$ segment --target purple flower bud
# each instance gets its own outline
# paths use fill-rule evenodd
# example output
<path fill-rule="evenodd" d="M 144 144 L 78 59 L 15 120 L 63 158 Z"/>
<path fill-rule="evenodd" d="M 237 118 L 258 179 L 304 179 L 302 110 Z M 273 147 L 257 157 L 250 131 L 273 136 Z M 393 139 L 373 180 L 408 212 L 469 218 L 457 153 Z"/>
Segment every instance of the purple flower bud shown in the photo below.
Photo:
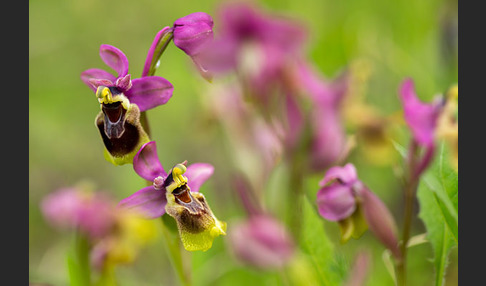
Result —
<path fill-rule="evenodd" d="M 178 19 L 174 23 L 173 34 L 174 40 L 174 44 L 190 56 L 197 55 L 203 49 L 205 45 L 213 39 L 213 20 L 210 15 L 203 12 L 197 12 Z"/>
<path fill-rule="evenodd" d="M 329 169 L 324 178 L 320 183 L 321 188 L 317 194 L 317 202 L 320 215 L 326 219 L 332 221 L 337 221 L 340 225 L 342 229 L 342 241 L 347 241 L 351 236 L 355 238 L 359 237 L 364 231 L 367 224 L 372 232 L 383 245 L 392 251 L 396 257 L 400 257 L 400 252 L 398 247 L 397 228 L 393 217 L 385 204 L 358 179 L 356 169 L 350 162 L 343 167 L 334 167 Z M 365 222 L 361 221 L 364 216 Z"/>
<path fill-rule="evenodd" d="M 394 218 L 384 203 L 373 193 L 365 187 L 364 187 L 361 195 L 364 215 L 370 229 L 378 240 L 393 253 L 396 258 L 401 257 L 398 241 L 397 228 Z"/>
<path fill-rule="evenodd" d="M 329 169 L 324 178 L 320 183 L 321 188 L 317 194 L 317 202 L 320 215 L 326 219 L 332 221 L 340 221 L 350 216 L 356 210 L 356 199 L 353 190 L 353 185 L 357 180 L 356 170 L 353 164 L 348 164 L 343 167 L 334 167 Z"/>
<path fill-rule="evenodd" d="M 235 225 L 229 232 L 229 242 L 237 259 L 247 264 L 263 269 L 279 268 L 285 265 L 293 256 L 295 246 L 291 237 L 283 225 L 276 220 L 269 216 L 261 215 L 251 217 L 248 220 Z"/>
<path fill-rule="evenodd" d="M 193 61 L 201 75 L 207 80 L 210 81 L 212 76 L 206 67 L 205 60 L 200 59 L 199 54 L 209 46 L 207 45 L 213 41 L 213 20 L 211 16 L 203 12 L 197 12 L 175 20 L 173 28 L 173 40 L 175 45 L 186 53 Z"/>

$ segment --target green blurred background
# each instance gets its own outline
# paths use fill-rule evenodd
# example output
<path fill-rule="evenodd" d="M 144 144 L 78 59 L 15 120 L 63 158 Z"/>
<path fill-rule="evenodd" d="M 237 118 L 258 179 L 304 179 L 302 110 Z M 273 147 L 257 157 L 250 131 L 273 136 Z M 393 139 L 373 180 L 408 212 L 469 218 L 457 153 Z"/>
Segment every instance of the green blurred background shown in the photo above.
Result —
<path fill-rule="evenodd" d="M 131 77 L 137 77 L 141 74 L 147 51 L 156 33 L 165 26 L 171 26 L 175 19 L 201 10 L 214 16 L 216 34 L 219 28 L 216 13 L 220 1 L 159 1 L 29 0 L 29 7 L 29 250 L 29 281 L 64 285 L 68 283 L 65 255 L 70 239 L 69 235 L 53 229 L 44 221 L 39 209 L 39 202 L 47 194 L 59 188 L 89 182 L 121 199 L 141 188 L 144 183 L 134 172 L 131 165 L 114 167 L 103 158 L 103 146 L 93 120 L 100 109 L 92 91 L 81 82 L 80 73 L 89 68 L 108 69 L 100 59 L 98 51 L 101 44 L 110 44 L 122 50 L 129 59 Z M 418 95 L 427 102 L 457 82 L 457 1 L 422 0 L 393 1 L 267 0 L 258 2 L 263 9 L 296 18 L 309 28 L 310 38 L 306 46 L 308 56 L 324 74 L 330 77 L 349 64 L 359 59 L 371 63 L 373 72 L 369 80 L 366 97 L 369 103 L 377 105 L 385 114 L 401 109 L 396 90 L 405 76 L 414 77 Z M 216 215 L 229 223 L 244 215 L 227 182 L 224 153 L 220 151 L 220 132 L 214 128 L 204 109 L 204 92 L 209 83 L 201 79 L 184 53 L 171 44 L 164 54 L 156 74 L 169 80 L 175 87 L 173 96 L 167 105 L 148 111 L 152 132 L 152 139 L 156 141 L 161 162 L 167 168 L 186 159 L 190 162 L 207 162 L 216 166 L 215 174 L 202 188 Z M 281 282 L 276 273 L 264 273 L 239 265 L 228 252 L 224 237 L 216 239 L 213 248 L 209 252 L 192 254 L 193 278 L 197 285 L 247 285 L 277 285 Z M 122 285 L 174 285 L 177 281 L 161 243 L 156 243 L 143 251 L 133 267 L 120 267 L 118 274 Z M 401 199 L 400 193 L 387 191 L 388 187 L 395 184 L 392 171 L 375 167 L 360 171 L 360 177 L 391 207 Z M 433 269 L 427 259 L 432 257 L 430 245 L 423 245 L 411 250 L 410 272 L 415 273 L 418 285 L 431 285 Z M 379 256 L 374 256 L 370 285 L 390 285 L 391 280 Z M 361 241 L 351 241 L 348 248 L 339 246 L 344 261 L 350 261 L 354 250 L 365 244 L 382 249 L 367 233 Z M 448 273 L 450 286 L 455 284 L 457 272 L 457 251 L 454 251 Z M 330 233 L 338 231 L 334 225 L 325 224 Z M 420 221 L 416 221 L 416 234 L 422 230 Z M 400 217 L 400 209 L 392 209 L 395 216 Z M 378 168 L 381 175 L 373 175 Z"/>

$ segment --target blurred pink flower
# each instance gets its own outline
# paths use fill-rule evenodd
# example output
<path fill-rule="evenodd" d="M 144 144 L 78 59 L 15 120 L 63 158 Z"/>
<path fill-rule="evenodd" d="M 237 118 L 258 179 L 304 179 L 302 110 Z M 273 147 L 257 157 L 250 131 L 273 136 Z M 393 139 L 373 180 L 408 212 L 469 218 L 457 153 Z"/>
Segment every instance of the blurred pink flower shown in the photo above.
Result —
<path fill-rule="evenodd" d="M 417 143 L 423 146 L 427 147 L 434 144 L 435 132 L 437 126 L 437 122 L 444 102 L 438 97 L 434 102 L 427 104 L 420 101 L 416 95 L 413 80 L 408 78 L 402 82 L 400 90 L 400 96 L 403 106 L 405 119 L 413 134 L 413 136 Z"/>
<path fill-rule="evenodd" d="M 84 192 L 75 188 L 66 188 L 50 194 L 41 202 L 41 209 L 47 221 L 56 227 L 79 230 L 93 239 L 102 237 L 111 231 L 115 223 L 114 204 L 106 195 L 99 193 L 93 194 Z"/>
<path fill-rule="evenodd" d="M 345 73 L 331 82 L 324 80 L 315 69 L 302 60 L 297 67 L 296 76 L 299 87 L 309 98 L 312 105 L 310 111 L 310 119 L 311 129 L 310 133 L 311 139 L 311 150 L 309 156 L 311 170 L 317 171 L 321 171 L 326 169 L 336 163 L 347 155 L 348 148 L 348 144 L 341 117 L 341 104 L 348 89 L 349 79 L 347 74 Z"/>
<path fill-rule="evenodd" d="M 262 269 L 270 269 L 282 267 L 288 263 L 293 256 L 295 246 L 291 236 L 286 229 L 280 222 L 268 215 L 255 215 L 244 221 L 239 223 L 235 223 L 229 232 L 229 242 L 234 253 L 237 259 L 242 262 Z"/>
<path fill-rule="evenodd" d="M 65 188 L 52 193 L 45 197 L 41 203 L 41 210 L 46 220 L 54 227 L 78 232 L 89 239 L 90 260 L 95 269 L 100 270 L 106 266 L 122 263 L 128 263 L 133 261 L 139 247 L 145 244 L 156 236 L 156 230 L 151 222 L 142 218 L 139 213 L 118 209 L 114 200 L 102 192 L 92 193 L 80 188 Z"/>
<path fill-rule="evenodd" d="M 200 55 L 200 59 L 212 73 L 219 73 L 236 72 L 248 89 L 262 101 L 267 101 L 268 94 L 282 75 L 282 71 L 294 54 L 298 53 L 302 47 L 306 34 L 304 29 L 296 21 L 279 16 L 264 13 L 256 7 L 246 3 L 223 4 L 220 9 L 218 25 L 221 29 L 212 43 Z"/>
<path fill-rule="evenodd" d="M 396 224 L 392 215 L 384 203 L 358 179 L 356 169 L 353 164 L 349 163 L 342 167 L 333 167 L 328 170 L 319 184 L 320 188 L 317 194 L 317 202 L 319 214 L 327 220 L 339 222 L 342 233 L 342 241 L 347 241 L 350 237 L 359 238 L 368 226 L 373 233 L 384 246 L 391 250 L 396 257 L 400 256 L 398 245 L 397 230 Z"/>

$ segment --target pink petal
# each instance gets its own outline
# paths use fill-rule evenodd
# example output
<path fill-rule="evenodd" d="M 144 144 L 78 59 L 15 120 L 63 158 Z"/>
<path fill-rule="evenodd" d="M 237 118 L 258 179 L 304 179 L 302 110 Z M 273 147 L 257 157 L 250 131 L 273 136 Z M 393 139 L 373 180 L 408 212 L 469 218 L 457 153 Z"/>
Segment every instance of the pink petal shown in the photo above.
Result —
<path fill-rule="evenodd" d="M 100 46 L 100 56 L 104 62 L 106 64 L 117 72 L 118 76 L 116 77 L 124 77 L 128 72 L 128 68 L 129 64 L 127 58 L 123 52 L 114 46 L 104 44 Z"/>
<path fill-rule="evenodd" d="M 333 185 L 321 188 L 317 194 L 317 202 L 319 214 L 326 219 L 332 221 L 339 221 L 350 216 L 354 212 L 356 208 L 356 201 L 351 189 L 351 187 L 343 185 L 337 184 L 333 184 Z"/>
<path fill-rule="evenodd" d="M 412 80 L 409 78 L 403 81 L 400 90 L 400 96 L 403 106 L 405 119 L 413 134 L 413 136 L 418 143 L 422 145 L 429 146 L 434 143 L 434 136 L 438 118 L 440 111 L 440 105 L 435 102 L 428 104 L 422 103 L 418 98 L 415 92 L 414 84 Z"/>
<path fill-rule="evenodd" d="M 148 186 L 140 190 L 128 197 L 122 200 L 118 205 L 118 207 L 135 210 L 148 218 L 157 218 L 161 216 L 165 213 L 165 209 L 166 201 L 165 191 L 157 190 L 152 186 Z"/>
<path fill-rule="evenodd" d="M 100 69 L 89 69 L 81 73 L 81 80 L 90 88 L 94 91 L 96 92 L 97 86 L 95 87 L 90 80 L 92 79 L 103 80 L 107 80 L 111 82 L 114 82 L 117 78 L 108 72 Z"/>
<path fill-rule="evenodd" d="M 132 80 L 132 87 L 125 94 L 129 99 L 131 103 L 137 104 L 141 112 L 142 112 L 160 105 L 166 104 L 171 97 L 173 92 L 173 85 L 169 81 L 164 78 L 157 76 L 150 76 Z"/>
<path fill-rule="evenodd" d="M 326 173 L 324 178 L 319 182 L 319 186 L 323 187 L 332 181 L 336 179 L 338 179 L 343 183 L 347 185 L 350 185 L 354 183 L 358 178 L 356 169 L 354 165 L 350 163 L 349 163 L 342 167 L 338 166 L 330 168 Z"/>
<path fill-rule="evenodd" d="M 149 181 L 153 181 L 158 176 L 166 177 L 167 175 L 157 156 L 156 144 L 154 140 L 143 145 L 134 157 L 133 164 L 134 169 L 137 174 L 143 178 Z"/>
<path fill-rule="evenodd" d="M 201 185 L 212 175 L 214 171 L 214 167 L 212 165 L 205 163 L 194 163 L 187 167 L 187 169 L 184 175 L 186 176 L 188 180 L 188 184 L 191 189 L 192 192 L 198 192 Z"/>
<path fill-rule="evenodd" d="M 115 83 L 116 87 L 122 91 L 124 92 L 130 89 L 132 85 L 131 79 L 131 75 L 129 74 L 126 75 L 126 76 L 118 78 Z"/>

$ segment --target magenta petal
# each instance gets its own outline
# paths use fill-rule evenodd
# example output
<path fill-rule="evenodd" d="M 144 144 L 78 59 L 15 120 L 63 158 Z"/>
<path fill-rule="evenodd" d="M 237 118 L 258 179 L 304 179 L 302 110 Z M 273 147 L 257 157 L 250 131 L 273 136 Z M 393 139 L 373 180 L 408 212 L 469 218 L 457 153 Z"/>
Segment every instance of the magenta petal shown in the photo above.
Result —
<path fill-rule="evenodd" d="M 133 163 L 133 167 L 136 173 L 143 178 L 149 181 L 153 181 L 156 177 L 161 176 L 166 177 L 167 175 L 157 156 L 156 144 L 154 140 L 144 144 L 137 153 L 134 157 Z"/>
<path fill-rule="evenodd" d="M 113 82 L 116 80 L 116 77 L 104 70 L 98 69 L 89 69 L 81 73 L 81 80 L 90 88 L 94 91 L 96 92 L 97 87 L 94 87 L 92 83 L 91 84 L 90 79 L 107 80 Z"/>
<path fill-rule="evenodd" d="M 339 115 L 336 110 L 327 107 L 322 109 L 318 107 L 314 113 L 313 111 L 313 134 L 311 150 L 312 152 L 311 163 L 311 167 L 313 170 L 320 171 L 325 169 L 334 164 L 342 155 L 346 146 L 346 136 Z"/>
<path fill-rule="evenodd" d="M 164 78 L 157 76 L 150 76 L 132 80 L 132 87 L 125 94 L 129 99 L 131 103 L 137 104 L 141 112 L 142 112 L 155 107 L 159 105 L 165 104 L 171 98 L 173 91 L 173 85 L 169 81 Z"/>
<path fill-rule="evenodd" d="M 356 203 L 355 198 L 350 187 L 345 185 L 333 184 L 333 185 L 321 188 L 317 194 L 317 203 L 319 212 L 321 216 L 328 220 L 333 221 L 339 221 L 350 216 L 354 212 L 356 208 Z"/>
<path fill-rule="evenodd" d="M 166 34 L 172 30 L 173 29 L 167 26 L 168 27 L 165 27 L 157 33 L 149 49 L 147 56 L 142 74 L 142 78 L 143 77 L 147 76 L 148 73 L 151 65 L 155 50 L 162 37 Z"/>
<path fill-rule="evenodd" d="M 166 199 L 165 192 L 160 190 L 156 190 L 153 186 L 149 186 L 140 190 L 128 197 L 122 200 L 118 205 L 119 207 L 128 209 L 132 209 L 137 211 L 148 218 L 157 218 L 163 215 L 165 212 Z"/>
<path fill-rule="evenodd" d="M 117 72 L 118 77 L 124 77 L 128 72 L 128 66 L 129 66 L 127 57 L 125 55 L 122 51 L 115 47 L 110 45 L 104 44 L 100 46 L 100 56 L 104 62 L 106 64 Z"/>
<path fill-rule="evenodd" d="M 212 175 L 214 171 L 214 167 L 212 165 L 205 163 L 194 163 L 187 167 L 187 169 L 184 175 L 186 176 L 188 180 L 188 184 L 191 189 L 192 192 L 198 192 L 201 185 Z"/>
<path fill-rule="evenodd" d="M 237 54 L 239 47 L 239 42 L 234 41 L 234 39 L 222 38 L 214 40 L 210 43 L 197 55 L 191 57 L 199 69 L 201 68 L 209 71 L 213 73 L 219 74 L 227 72 L 237 66 Z"/>
<path fill-rule="evenodd" d="M 131 75 L 129 74 L 126 75 L 126 76 L 118 78 L 115 83 L 116 87 L 122 91 L 124 92 L 130 89 L 132 85 L 131 79 Z"/>
<path fill-rule="evenodd" d="M 326 173 L 324 178 L 319 182 L 319 186 L 323 187 L 332 181 L 336 179 L 338 179 L 343 183 L 349 185 L 350 185 L 355 182 L 358 178 L 356 169 L 354 165 L 350 163 L 349 163 L 342 167 L 338 166 L 330 168 Z"/>
<path fill-rule="evenodd" d="M 408 78 L 403 81 L 400 90 L 400 95 L 404 110 L 404 114 L 407 124 L 411 130 L 416 141 L 422 145 L 429 146 L 433 144 L 434 140 L 434 135 L 438 117 L 440 112 L 439 105 L 434 103 L 426 104 L 421 102 L 416 95 L 413 81 Z"/>
<path fill-rule="evenodd" d="M 114 86 L 113 82 L 109 80 L 105 79 L 97 79 L 91 78 L 93 79 L 89 79 L 89 84 L 90 82 L 91 86 L 95 88 L 95 92 L 99 86 L 105 86 L 109 87 Z"/>

